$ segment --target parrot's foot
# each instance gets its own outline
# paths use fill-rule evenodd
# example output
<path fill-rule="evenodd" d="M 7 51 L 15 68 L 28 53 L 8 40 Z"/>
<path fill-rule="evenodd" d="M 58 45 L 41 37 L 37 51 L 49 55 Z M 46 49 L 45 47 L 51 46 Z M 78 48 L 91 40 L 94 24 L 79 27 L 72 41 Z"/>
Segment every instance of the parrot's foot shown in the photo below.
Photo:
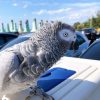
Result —
<path fill-rule="evenodd" d="M 54 98 L 46 93 L 45 94 L 44 90 L 36 86 L 36 87 L 31 89 L 33 90 L 31 91 L 29 96 L 25 98 L 27 99 L 24 100 L 33 100 L 31 98 L 35 96 L 39 96 L 41 99 L 42 100 L 54 100 Z"/>

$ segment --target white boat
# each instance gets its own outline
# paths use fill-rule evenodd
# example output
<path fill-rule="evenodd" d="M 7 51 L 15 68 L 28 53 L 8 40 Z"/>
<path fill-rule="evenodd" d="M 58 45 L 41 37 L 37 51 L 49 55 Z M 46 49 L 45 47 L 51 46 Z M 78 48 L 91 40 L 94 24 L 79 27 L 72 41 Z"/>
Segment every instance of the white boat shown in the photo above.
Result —
<path fill-rule="evenodd" d="M 76 58 L 66 57 L 62 57 L 61 60 L 60 60 L 54 65 L 53 66 L 51 69 L 58 67 L 72 70 L 76 71 L 76 73 L 56 86 L 52 89 L 47 92 L 47 94 L 51 95 L 54 99 L 55 100 L 100 100 L 100 61 L 96 60 L 91 60 Z M 28 90 L 22 91 L 19 93 L 15 94 L 11 96 L 8 96 L 9 99 L 7 100 L 25 100 L 25 99 L 29 94 L 30 89 L 26 89 Z M 37 96 L 33 96 L 30 100 L 43 100 L 38 97 Z"/>

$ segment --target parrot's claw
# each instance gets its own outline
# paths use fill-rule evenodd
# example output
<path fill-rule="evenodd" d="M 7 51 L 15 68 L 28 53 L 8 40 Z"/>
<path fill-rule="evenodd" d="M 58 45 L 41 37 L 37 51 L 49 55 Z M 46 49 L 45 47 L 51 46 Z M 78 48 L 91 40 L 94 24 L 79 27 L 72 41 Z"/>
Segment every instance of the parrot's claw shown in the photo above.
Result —
<path fill-rule="evenodd" d="M 31 98 L 35 96 L 39 96 L 41 99 L 42 100 L 54 100 L 54 98 L 46 93 L 45 94 L 44 90 L 37 86 L 36 87 L 31 89 L 33 90 L 31 91 L 29 96 L 25 98 L 27 99 L 24 100 L 31 100 Z"/>

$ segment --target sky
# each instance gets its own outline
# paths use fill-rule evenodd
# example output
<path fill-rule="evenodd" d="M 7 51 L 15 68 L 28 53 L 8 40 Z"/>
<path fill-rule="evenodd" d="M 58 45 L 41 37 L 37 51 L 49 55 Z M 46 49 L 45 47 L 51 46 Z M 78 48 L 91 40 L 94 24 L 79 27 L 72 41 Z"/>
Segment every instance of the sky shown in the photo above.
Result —
<path fill-rule="evenodd" d="M 31 23 L 34 18 L 37 18 L 38 21 L 42 19 L 45 20 L 60 20 L 72 25 L 74 23 L 78 21 L 79 22 L 83 22 L 87 20 L 87 19 L 93 17 L 91 16 L 96 16 L 97 11 L 100 10 L 100 0 L 0 0 L 0 25 L 3 21 L 5 23 L 9 23 L 12 18 L 17 24 L 19 20 L 22 20 L 24 23 L 26 19 L 28 19 L 30 23 Z"/>

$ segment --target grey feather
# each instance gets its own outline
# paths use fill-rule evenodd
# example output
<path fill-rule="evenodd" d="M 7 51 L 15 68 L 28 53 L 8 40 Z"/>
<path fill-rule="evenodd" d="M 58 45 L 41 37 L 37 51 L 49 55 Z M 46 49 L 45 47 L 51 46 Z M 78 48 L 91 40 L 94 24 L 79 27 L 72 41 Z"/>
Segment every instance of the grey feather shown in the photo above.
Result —
<path fill-rule="evenodd" d="M 39 76 L 40 75 L 49 68 L 55 63 L 63 56 L 67 49 L 69 49 L 70 46 L 73 41 L 75 41 L 75 36 L 74 30 L 71 26 L 61 22 L 55 22 L 51 23 L 45 23 L 41 29 L 34 33 L 32 37 L 28 40 L 22 43 L 16 45 L 12 47 L 7 49 L 0 53 L 0 63 L 1 63 L 3 58 L 7 60 L 9 64 L 7 64 L 7 61 L 5 64 L 1 64 L 0 68 L 0 73 L 4 71 L 4 73 L 2 73 L 3 76 L 1 80 L 0 81 L 0 94 L 8 93 L 12 93 L 17 92 L 21 90 L 31 86 L 31 85 L 35 85 L 35 83 L 37 79 Z M 67 29 L 69 33 L 70 30 L 72 37 L 71 35 L 72 40 L 68 41 L 63 40 L 58 34 L 62 29 Z M 8 58 L 4 55 L 6 55 L 6 52 L 9 56 Z M 13 64 L 11 63 L 12 61 L 13 63 Z M 67 37 L 66 38 L 67 40 Z M 2 69 L 3 68 L 5 69 Z"/>

